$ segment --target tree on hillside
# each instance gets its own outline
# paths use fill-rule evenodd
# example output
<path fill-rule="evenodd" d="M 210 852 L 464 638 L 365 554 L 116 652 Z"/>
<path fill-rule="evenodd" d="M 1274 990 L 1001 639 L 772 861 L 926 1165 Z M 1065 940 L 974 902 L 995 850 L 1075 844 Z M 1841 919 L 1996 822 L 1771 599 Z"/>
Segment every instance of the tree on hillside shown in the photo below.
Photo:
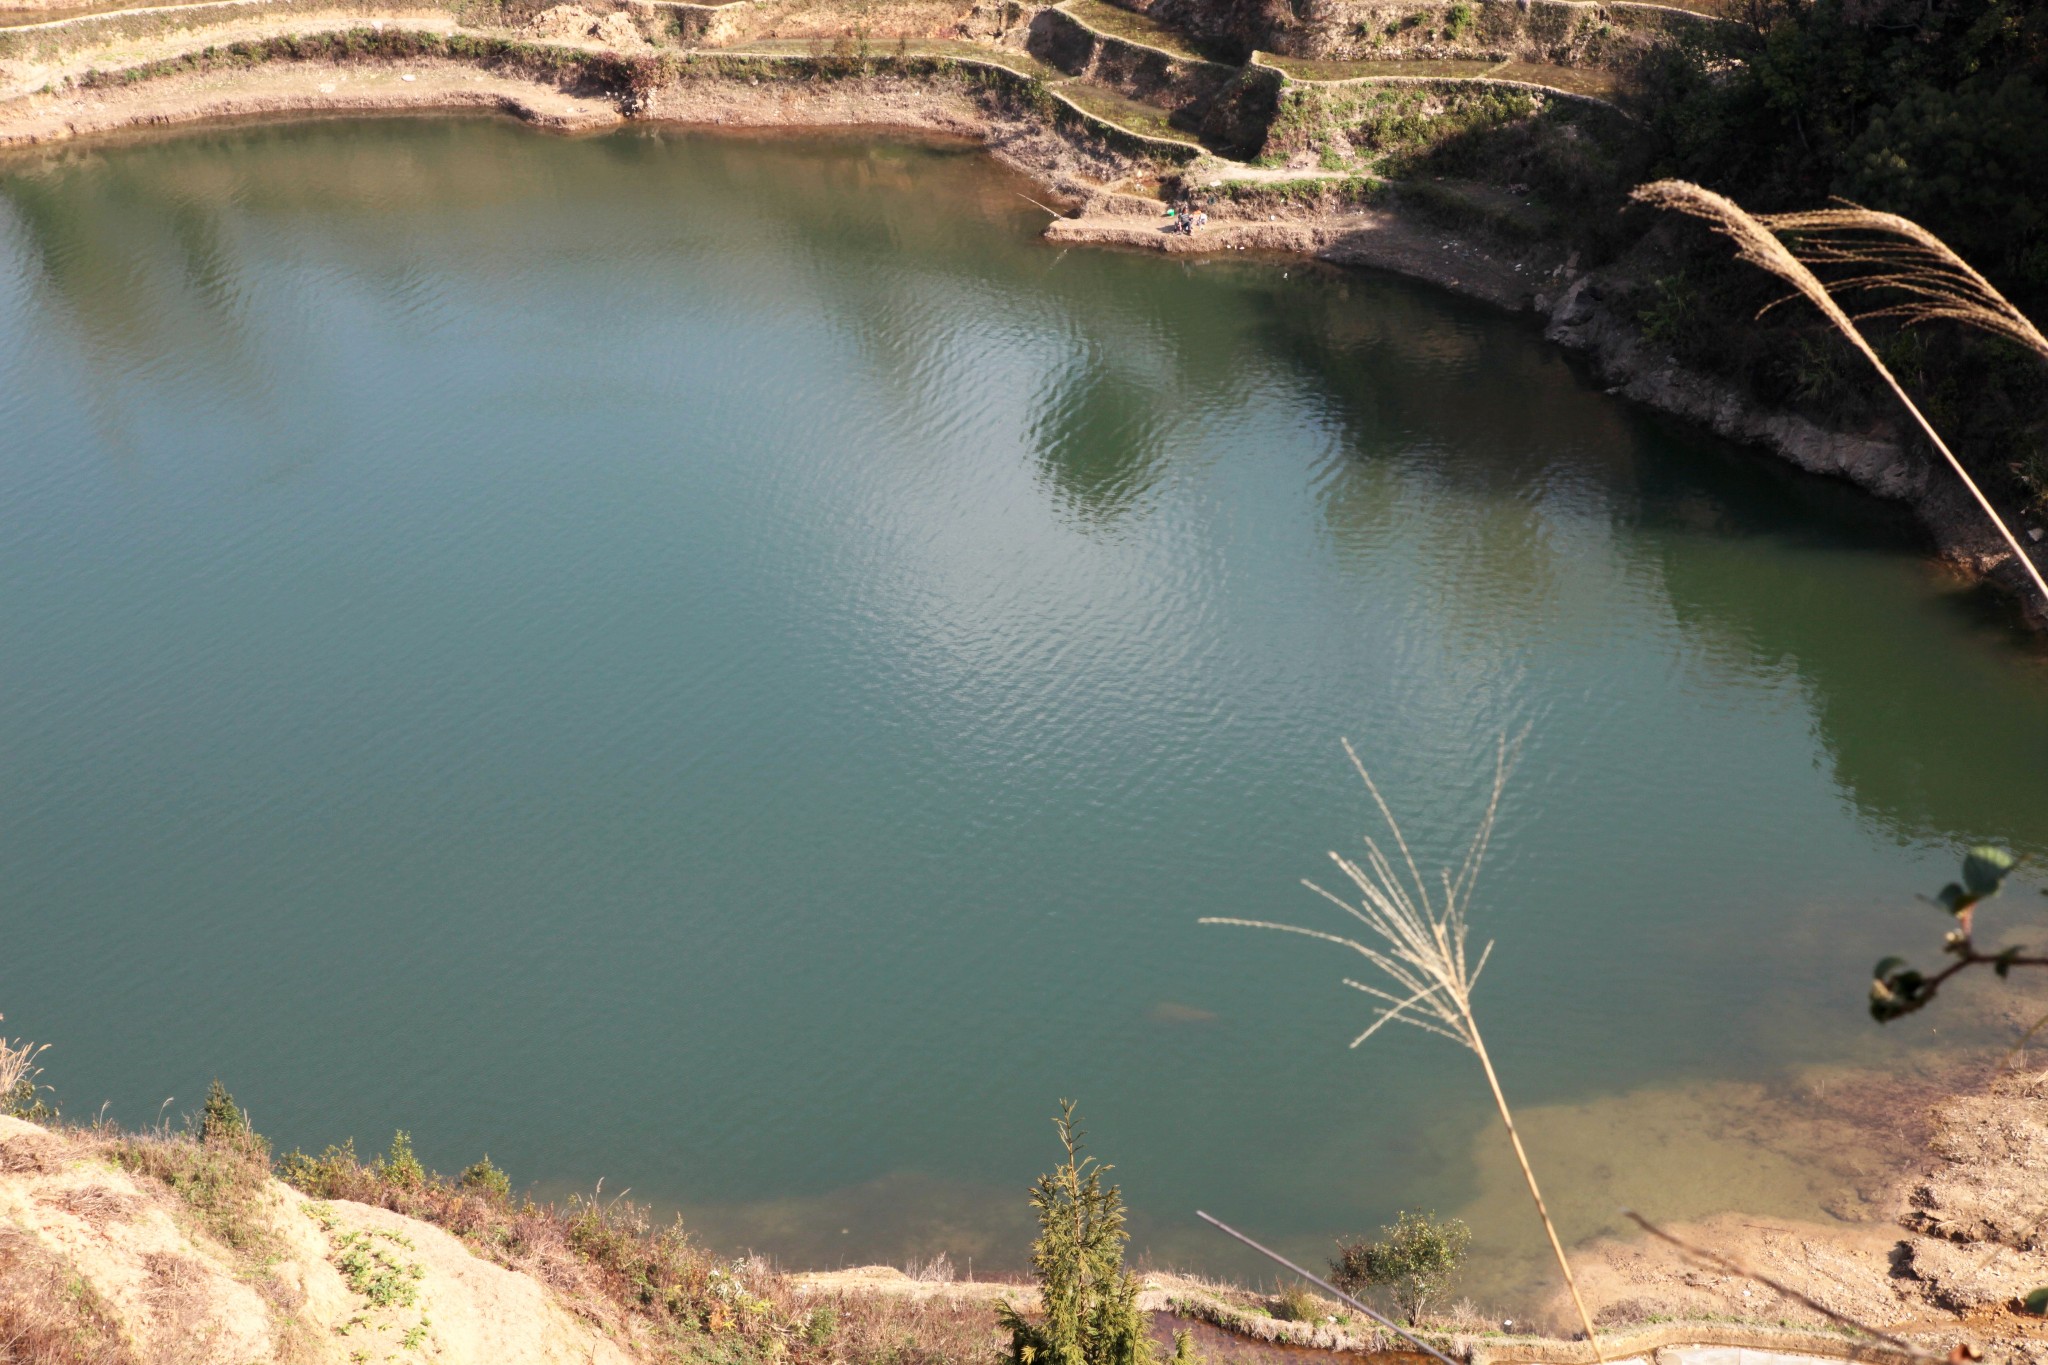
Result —
<path fill-rule="evenodd" d="M 1339 1242 L 1339 1254 L 1331 1263 L 1332 1282 L 1347 1293 L 1359 1295 L 1369 1287 L 1383 1287 L 1411 1327 L 1420 1324 L 1429 1306 L 1447 1291 L 1468 1250 L 1471 1237 L 1469 1227 L 1459 1219 L 1437 1220 L 1432 1214 L 1411 1214 L 1403 1210 L 1394 1225 L 1382 1229 L 1383 1239 L 1372 1243 L 1361 1239 Z"/>
<path fill-rule="evenodd" d="M 1768 210 L 1809 205 L 1837 196 L 1917 220 L 1947 240 L 2024 306 L 2048 304 L 2048 6 L 2021 0 L 1751 0 L 1742 30 L 1667 49 L 1666 60 L 1645 82 L 1646 113 L 1659 138 L 1666 169 Z"/>
<path fill-rule="evenodd" d="M 1040 1312 L 1031 1320 L 1007 1302 L 998 1305 L 999 1321 L 1012 1337 L 1010 1359 L 1017 1365 L 1149 1365 L 1153 1355 L 1144 1317 L 1137 1307 L 1138 1280 L 1123 1267 L 1123 1252 L 1128 1236 L 1119 1187 L 1103 1187 L 1102 1177 L 1112 1168 L 1084 1155 L 1075 1101 L 1062 1099 L 1054 1121 L 1067 1160 L 1034 1183 L 1031 1200 L 1041 1227 L 1030 1258 L 1041 1296 Z"/>

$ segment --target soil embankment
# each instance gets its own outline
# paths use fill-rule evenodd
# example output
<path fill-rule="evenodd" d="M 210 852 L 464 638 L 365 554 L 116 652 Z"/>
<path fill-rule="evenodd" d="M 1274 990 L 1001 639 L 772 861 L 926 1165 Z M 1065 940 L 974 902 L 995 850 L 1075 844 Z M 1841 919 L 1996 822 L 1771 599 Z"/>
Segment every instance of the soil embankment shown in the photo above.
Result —
<path fill-rule="evenodd" d="M 193 1203 L 162 1182 L 110 1164 L 92 1141 L 0 1116 L 0 1332 L 0 1358 L 135 1362 L 295 1362 L 338 1365 L 413 1355 L 454 1365 L 624 1365 L 632 1357 L 588 1323 L 574 1318 L 538 1280 L 482 1261 L 443 1229 L 358 1203 L 312 1200 L 270 1179 L 228 1230 L 195 1216 Z M 69 1356 L 52 1342 L 69 1341 Z"/>
<path fill-rule="evenodd" d="M 491 1224 L 446 1227 L 347 1198 L 313 1199 L 258 1170 L 234 1199 L 223 1198 L 219 1151 L 191 1137 L 107 1135 L 0 1118 L 0 1344 L 68 1342 L 70 1353 L 30 1357 L 120 1364 L 433 1359 L 455 1365 L 602 1365 L 671 1358 L 671 1342 L 635 1329 L 589 1287 L 577 1241 L 520 1269 L 493 1263 Z M 1832 1310 L 1907 1337 L 1939 1355 L 1968 1340 L 2000 1360 L 2048 1360 L 2048 1324 L 2019 1310 L 2017 1299 L 2048 1278 L 2048 1201 L 2035 1190 L 2048 1154 L 2048 1080 L 2008 1078 L 1936 1104 L 1923 1157 L 1890 1186 L 1887 1219 L 1832 1227 L 1728 1213 L 1677 1229 L 1686 1238 L 1750 1265 Z M 1724 1349 L 1833 1360 L 1890 1358 L 1761 1282 L 1694 1265 L 1669 1248 L 1628 1238 L 1581 1249 L 1578 1264 L 1611 1360 Z M 1301 1359 L 1303 1351 L 1392 1362 L 1405 1357 L 1369 1325 L 1324 1302 L 1312 1313 L 1239 1286 L 1153 1273 L 1140 1296 L 1163 1346 L 1185 1328 L 1218 1365 Z M 991 1323 L 997 1299 L 1030 1309 L 1030 1287 L 873 1267 L 795 1276 L 783 1283 L 795 1304 L 898 1301 L 891 1332 L 928 1317 Z M 1434 1329 L 1448 1355 L 1475 1365 L 1577 1365 L 1584 1343 L 1507 1333 L 1470 1315 Z"/>

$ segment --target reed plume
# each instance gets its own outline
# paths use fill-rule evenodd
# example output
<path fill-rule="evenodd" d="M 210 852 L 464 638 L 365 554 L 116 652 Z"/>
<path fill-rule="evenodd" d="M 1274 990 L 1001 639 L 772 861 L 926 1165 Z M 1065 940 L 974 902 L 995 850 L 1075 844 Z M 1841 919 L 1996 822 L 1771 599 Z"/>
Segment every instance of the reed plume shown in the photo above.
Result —
<path fill-rule="evenodd" d="M 1987 280 L 1931 232 L 1907 219 L 1846 204 L 1829 209 L 1777 214 L 1751 214 L 1727 198 L 1690 182 L 1668 179 L 1640 186 L 1631 194 L 1634 201 L 1701 219 L 1736 245 L 1737 257 L 1782 278 L 1797 292 L 1766 306 L 1759 315 L 1795 297 L 1805 297 L 1869 362 L 1958 477 L 2002 537 L 2048 607 L 2048 584 L 2009 526 L 1857 326 L 1857 322 L 1887 317 L 1909 325 L 1935 321 L 1955 322 L 1999 336 L 2048 359 L 2048 339 Z M 1837 301 L 1836 294 L 1875 294 L 1880 305 L 1853 316 Z M 1814 273 L 1807 262 L 1844 270 L 1831 286 Z M 1793 246 L 1780 239 L 1779 233 L 1792 234 Z"/>
<path fill-rule="evenodd" d="M 1497 819 L 1501 798 L 1519 741 L 1501 740 L 1491 791 L 1483 816 L 1458 869 L 1441 868 L 1436 887 L 1421 873 L 1396 818 L 1348 739 L 1342 747 L 1370 793 L 1392 839 L 1392 856 L 1371 836 L 1365 838 L 1366 856 L 1362 864 L 1333 851 L 1328 855 L 1357 891 L 1357 903 L 1306 880 L 1304 884 L 1366 926 L 1368 941 L 1296 925 L 1223 917 L 1206 917 L 1200 922 L 1275 930 L 1333 943 L 1359 953 L 1394 989 L 1346 977 L 1344 984 L 1378 1000 L 1374 1021 L 1349 1044 L 1355 1049 L 1389 1023 L 1402 1023 L 1459 1044 L 1476 1055 L 1596 1362 L 1605 1362 L 1592 1322 L 1525 1151 L 1474 1013 L 1471 995 L 1494 945 L 1487 943 L 1472 960 L 1466 915 Z"/>
<path fill-rule="evenodd" d="M 25 1084 L 33 1085 L 34 1079 L 42 1070 L 35 1065 L 35 1058 L 49 1047 L 22 1040 L 12 1040 L 0 1035 L 0 1102 L 5 1102 Z"/>

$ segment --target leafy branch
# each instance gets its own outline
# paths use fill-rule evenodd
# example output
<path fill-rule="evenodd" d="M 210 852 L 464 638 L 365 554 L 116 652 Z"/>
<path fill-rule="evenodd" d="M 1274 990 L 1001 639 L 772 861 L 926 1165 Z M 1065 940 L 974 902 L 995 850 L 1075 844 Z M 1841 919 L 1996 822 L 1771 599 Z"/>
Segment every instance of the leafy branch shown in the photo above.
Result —
<path fill-rule="evenodd" d="M 2018 861 L 2010 851 L 1986 844 L 1969 849 L 1962 866 L 1962 881 L 1947 884 L 1930 902 L 1953 916 L 1956 924 L 1944 937 L 1942 951 L 1955 961 L 1930 975 L 1912 967 L 1905 959 L 1891 955 L 1878 962 L 1873 973 L 1869 1007 L 1873 1018 L 1881 1024 L 1917 1011 L 1932 1001 L 1942 984 L 1971 967 L 1990 966 L 2002 980 L 2013 967 L 2048 967 L 2048 953 L 2027 950 L 2017 944 L 1992 953 L 1983 950 L 1974 943 L 1974 914 L 1978 904 L 1998 894 Z"/>

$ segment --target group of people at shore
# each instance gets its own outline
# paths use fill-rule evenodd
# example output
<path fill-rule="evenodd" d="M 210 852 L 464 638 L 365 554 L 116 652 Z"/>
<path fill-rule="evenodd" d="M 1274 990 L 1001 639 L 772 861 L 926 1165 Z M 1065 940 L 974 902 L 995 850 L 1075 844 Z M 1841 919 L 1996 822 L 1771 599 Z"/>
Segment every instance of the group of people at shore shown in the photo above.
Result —
<path fill-rule="evenodd" d="M 1177 209 L 1169 208 L 1166 215 L 1174 220 L 1169 226 L 1169 230 L 1185 235 L 1192 235 L 1196 229 L 1207 226 L 1210 217 L 1205 209 L 1198 208 L 1191 205 L 1187 205 Z"/>

